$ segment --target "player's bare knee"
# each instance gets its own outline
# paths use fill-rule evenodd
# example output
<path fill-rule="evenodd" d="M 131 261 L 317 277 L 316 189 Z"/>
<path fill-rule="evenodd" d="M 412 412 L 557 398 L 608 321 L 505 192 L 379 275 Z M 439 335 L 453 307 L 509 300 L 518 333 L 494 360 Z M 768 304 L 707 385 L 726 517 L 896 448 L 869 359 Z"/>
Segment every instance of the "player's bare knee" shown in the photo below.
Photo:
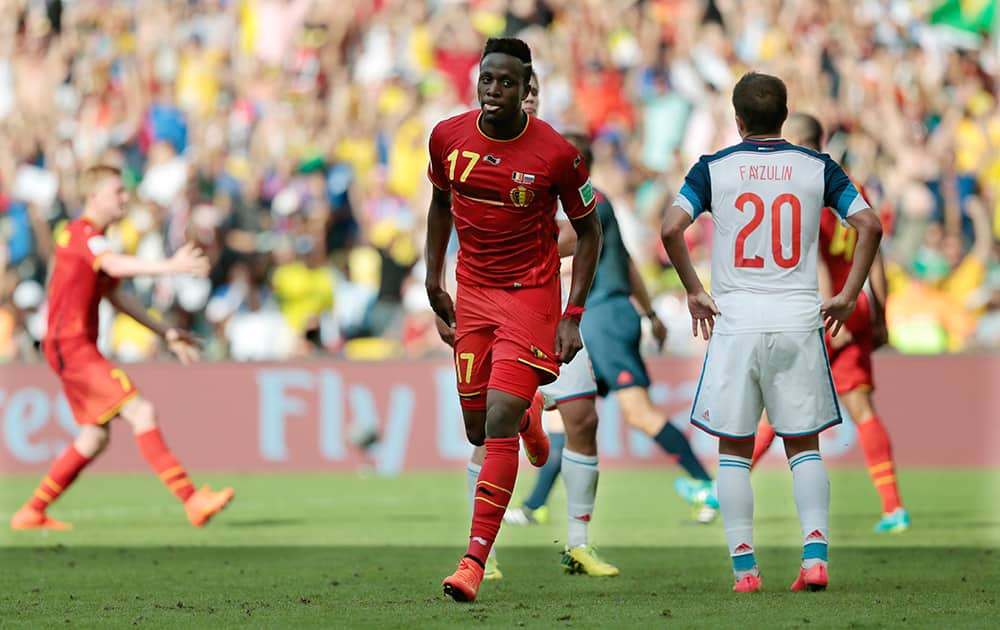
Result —
<path fill-rule="evenodd" d="M 486 437 L 512 437 L 517 436 L 529 403 L 525 400 L 511 394 L 490 391 L 492 395 L 488 403 L 486 414 Z"/>
<path fill-rule="evenodd" d="M 574 418 L 575 432 L 582 436 L 596 436 L 598 421 L 597 413 L 595 408 L 591 407 Z"/>
<path fill-rule="evenodd" d="M 654 410 L 648 411 L 641 409 L 637 409 L 632 407 L 622 409 L 623 418 L 627 425 L 646 434 L 651 437 L 655 437 L 662 429 L 668 420 Z"/>
<path fill-rule="evenodd" d="M 156 423 L 155 408 L 151 402 L 141 397 L 136 397 L 125 404 L 121 409 L 120 414 L 132 428 L 135 434 L 140 434 L 150 430 L 156 427 Z"/>
<path fill-rule="evenodd" d="M 871 398 L 870 392 L 862 389 L 856 389 L 841 395 L 841 401 L 855 423 L 860 424 L 871 419 L 875 414 Z"/>
<path fill-rule="evenodd" d="M 783 440 L 787 459 L 790 459 L 802 452 L 819 450 L 819 435 L 814 435 L 791 438 L 786 438 Z"/>
<path fill-rule="evenodd" d="M 740 457 L 747 459 L 752 459 L 754 447 L 754 440 L 739 440 L 719 438 L 719 455 L 728 455 Z"/>
<path fill-rule="evenodd" d="M 103 425 L 86 425 L 81 428 L 79 433 L 72 444 L 79 454 L 87 458 L 91 459 L 99 455 L 106 448 L 110 441 L 110 432 L 107 426 Z"/>
<path fill-rule="evenodd" d="M 467 438 L 471 445 L 478 447 L 484 446 L 486 432 L 485 427 L 485 410 L 481 410 L 463 409 L 463 419 Z"/>
<path fill-rule="evenodd" d="M 479 428 L 474 428 L 466 427 L 466 435 L 469 443 L 477 447 L 481 447 L 484 445 L 486 436 L 485 427 Z"/>

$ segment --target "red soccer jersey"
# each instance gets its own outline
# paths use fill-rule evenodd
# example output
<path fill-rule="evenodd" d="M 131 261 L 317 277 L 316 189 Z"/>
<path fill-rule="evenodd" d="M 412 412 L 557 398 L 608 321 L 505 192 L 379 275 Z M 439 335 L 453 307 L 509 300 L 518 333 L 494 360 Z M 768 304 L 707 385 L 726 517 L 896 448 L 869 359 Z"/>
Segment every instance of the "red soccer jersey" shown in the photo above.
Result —
<path fill-rule="evenodd" d="M 821 218 L 819 244 L 820 253 L 829 271 L 831 282 L 831 290 L 835 294 L 842 290 L 850 273 L 857 239 L 857 231 L 853 228 L 842 223 L 834 212 L 823 211 Z M 856 187 L 866 202 L 870 203 L 861 184 L 854 182 Z"/>
<path fill-rule="evenodd" d="M 838 293 L 844 286 L 851 269 L 857 237 L 857 231 L 852 227 L 843 225 L 833 212 L 824 210 L 821 218 L 819 244 L 821 256 L 829 272 L 832 285 L 831 289 L 834 294 Z"/>
<path fill-rule="evenodd" d="M 49 285 L 47 342 L 85 341 L 96 344 L 98 336 L 98 308 L 101 299 L 117 282 L 99 270 L 99 259 L 110 250 L 103 233 L 84 219 L 77 219 L 70 222 L 56 240 L 55 262 Z"/>
<path fill-rule="evenodd" d="M 543 285 L 559 273 L 559 259 L 557 245 L 558 228 L 555 220 L 556 198 L 560 199 L 567 217 L 577 220 L 594 210 L 595 198 L 589 179 L 588 169 L 578 151 L 544 121 L 531 116 L 523 132 L 515 138 L 505 141 L 488 138 L 478 127 L 479 110 L 475 110 L 441 121 L 432 132 L 429 144 L 430 162 L 427 175 L 437 188 L 452 191 L 452 213 L 460 244 L 457 272 L 457 281 L 487 286 L 517 288 Z"/>

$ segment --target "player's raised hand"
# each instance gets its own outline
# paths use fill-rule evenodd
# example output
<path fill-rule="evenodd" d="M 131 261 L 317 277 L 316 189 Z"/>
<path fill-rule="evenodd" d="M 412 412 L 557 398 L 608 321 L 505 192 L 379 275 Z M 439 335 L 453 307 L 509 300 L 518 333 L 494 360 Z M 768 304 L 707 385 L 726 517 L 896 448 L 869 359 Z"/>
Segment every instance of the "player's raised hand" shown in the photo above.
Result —
<path fill-rule="evenodd" d="M 200 342 L 197 336 L 186 330 L 174 328 L 170 328 L 166 332 L 164 337 L 168 348 L 179 359 L 184 366 L 196 362 L 200 359 Z"/>
<path fill-rule="evenodd" d="M 572 318 L 564 317 L 560 321 L 557 327 L 555 343 L 555 349 L 556 357 L 564 364 L 569 363 L 583 347 L 583 343 L 580 334 L 578 321 Z"/>
<path fill-rule="evenodd" d="M 210 268 L 209 262 L 203 251 L 192 242 L 187 242 L 179 248 L 170 259 L 170 265 L 173 272 L 198 277 L 204 277 L 208 275 Z"/>
<path fill-rule="evenodd" d="M 711 333 L 714 328 L 715 317 L 720 314 L 719 310 L 712 297 L 703 290 L 698 293 L 688 295 L 688 305 L 692 320 L 692 332 L 694 337 L 698 337 L 700 328 L 703 338 L 707 341 L 710 337 Z"/>
<path fill-rule="evenodd" d="M 831 338 L 835 338 L 841 329 L 843 323 L 847 320 L 854 310 L 856 305 L 856 299 L 851 299 L 842 294 L 837 294 L 825 301 L 821 307 L 821 312 L 823 316 L 825 329 L 830 332 Z"/>
<path fill-rule="evenodd" d="M 432 309 L 435 313 L 449 328 L 454 329 L 456 320 L 454 305 L 451 296 L 443 289 L 437 288 L 428 291 L 428 298 Z"/>
<path fill-rule="evenodd" d="M 448 345 L 454 348 L 455 338 L 455 327 L 448 325 L 440 316 L 435 316 L 435 325 L 440 338 Z"/>

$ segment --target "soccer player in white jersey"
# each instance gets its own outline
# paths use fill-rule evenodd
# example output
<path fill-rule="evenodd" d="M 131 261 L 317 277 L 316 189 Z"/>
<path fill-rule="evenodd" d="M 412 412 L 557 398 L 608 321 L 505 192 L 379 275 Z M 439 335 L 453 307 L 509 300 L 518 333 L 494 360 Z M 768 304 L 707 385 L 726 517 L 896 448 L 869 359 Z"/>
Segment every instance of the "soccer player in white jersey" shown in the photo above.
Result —
<path fill-rule="evenodd" d="M 762 588 L 753 546 L 753 498 L 749 474 L 757 421 L 765 408 L 775 433 L 784 438 L 803 538 L 803 565 L 791 590 L 822 590 L 828 585 L 827 558 L 830 488 L 819 450 L 819 432 L 841 422 L 823 337 L 825 327 L 835 336 L 854 308 L 879 245 L 882 229 L 878 218 L 838 164 L 827 155 L 790 144 L 781 138 L 781 128 L 787 116 L 787 91 L 779 78 L 752 72 L 743 76 L 734 88 L 732 101 L 742 142 L 710 156 L 703 156 L 689 171 L 679 195 L 663 221 L 662 240 L 688 294 L 694 334 L 710 340 L 690 419 L 694 425 L 719 438 L 718 496 L 736 579 L 735 592 L 754 592 Z M 823 207 L 830 207 L 859 233 L 851 272 L 841 292 L 821 303 L 817 277 L 817 243 Z M 683 236 L 685 230 L 702 212 L 711 212 L 715 230 L 712 251 L 712 297 L 708 294 L 695 272 Z"/>

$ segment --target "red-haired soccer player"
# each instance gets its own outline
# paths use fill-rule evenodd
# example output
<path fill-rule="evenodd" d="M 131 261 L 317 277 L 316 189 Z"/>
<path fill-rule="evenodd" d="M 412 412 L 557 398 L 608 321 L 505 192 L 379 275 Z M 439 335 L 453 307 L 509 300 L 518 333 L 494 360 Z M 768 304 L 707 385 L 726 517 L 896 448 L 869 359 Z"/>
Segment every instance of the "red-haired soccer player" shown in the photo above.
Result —
<path fill-rule="evenodd" d="M 83 173 L 83 188 L 86 199 L 83 215 L 69 223 L 57 240 L 49 289 L 47 334 L 43 346 L 45 357 L 62 382 L 65 395 L 80 430 L 72 444 L 57 458 L 31 498 L 12 518 L 11 529 L 42 529 L 65 530 L 72 526 L 49 517 L 46 510 L 72 483 L 80 472 L 104 450 L 110 439 L 109 423 L 120 416 L 132 427 L 140 452 L 164 483 L 184 504 L 188 519 L 194 526 L 202 526 L 234 497 L 231 487 L 214 493 L 206 486 L 196 491 L 187 473 L 164 443 L 152 404 L 141 396 L 124 371 L 104 358 L 98 350 L 98 310 L 101 299 L 106 297 L 119 310 L 156 332 L 185 365 L 200 358 L 194 338 L 186 331 L 166 327 L 151 318 L 137 299 L 119 287 L 120 279 L 138 276 L 174 274 L 207 275 L 209 263 L 200 250 L 187 243 L 168 260 L 152 261 L 111 252 L 103 232 L 124 216 L 128 196 L 123 186 L 119 169 L 98 165 Z"/>
<path fill-rule="evenodd" d="M 595 271 L 601 243 L 601 228 L 594 211 L 595 197 L 582 156 L 547 123 L 526 115 L 521 107 L 529 88 L 532 55 L 523 40 L 489 39 L 481 60 L 477 85 L 480 108 L 440 122 L 431 133 L 429 177 L 434 185 L 428 220 L 426 289 L 434 312 L 456 331 L 454 348 L 458 385 L 468 440 L 475 445 L 485 444 L 486 454 L 478 479 L 468 548 L 455 573 L 443 581 L 444 592 L 459 601 L 474 601 L 484 574 L 484 566 L 511 497 L 518 468 L 518 428 L 524 428 L 529 459 L 539 467 L 547 459 L 549 444 L 539 423 L 522 421 L 538 386 L 556 379 L 560 363 L 569 363 L 582 347 L 578 324 Z M 578 235 L 568 302 L 562 314 L 555 209 L 558 198 Z M 453 222 L 460 244 L 457 272 L 458 290 L 455 304 L 443 287 L 444 259 Z M 534 424 L 541 439 L 529 439 Z"/>
<path fill-rule="evenodd" d="M 900 499 L 889 435 L 875 412 L 872 399 L 874 384 L 871 353 L 887 341 L 884 306 L 886 293 L 885 274 L 880 258 L 876 258 L 871 274 L 872 300 L 863 291 L 859 296 L 857 306 L 840 334 L 832 338 L 827 335 L 827 345 L 835 387 L 841 401 L 856 424 L 866 463 L 882 503 L 883 516 L 875 527 L 875 532 L 900 532 L 909 528 L 910 518 Z M 824 295 L 836 294 L 842 289 L 850 272 L 857 236 L 853 228 L 841 224 L 832 212 L 824 212 L 821 222 L 819 247 L 821 256 L 820 287 Z M 784 127 L 785 137 L 792 143 L 819 151 L 822 142 L 823 130 L 818 120 L 805 114 L 792 114 Z M 754 464 L 768 449 L 776 434 L 766 421 L 762 421 L 758 429 L 753 457 Z"/>

